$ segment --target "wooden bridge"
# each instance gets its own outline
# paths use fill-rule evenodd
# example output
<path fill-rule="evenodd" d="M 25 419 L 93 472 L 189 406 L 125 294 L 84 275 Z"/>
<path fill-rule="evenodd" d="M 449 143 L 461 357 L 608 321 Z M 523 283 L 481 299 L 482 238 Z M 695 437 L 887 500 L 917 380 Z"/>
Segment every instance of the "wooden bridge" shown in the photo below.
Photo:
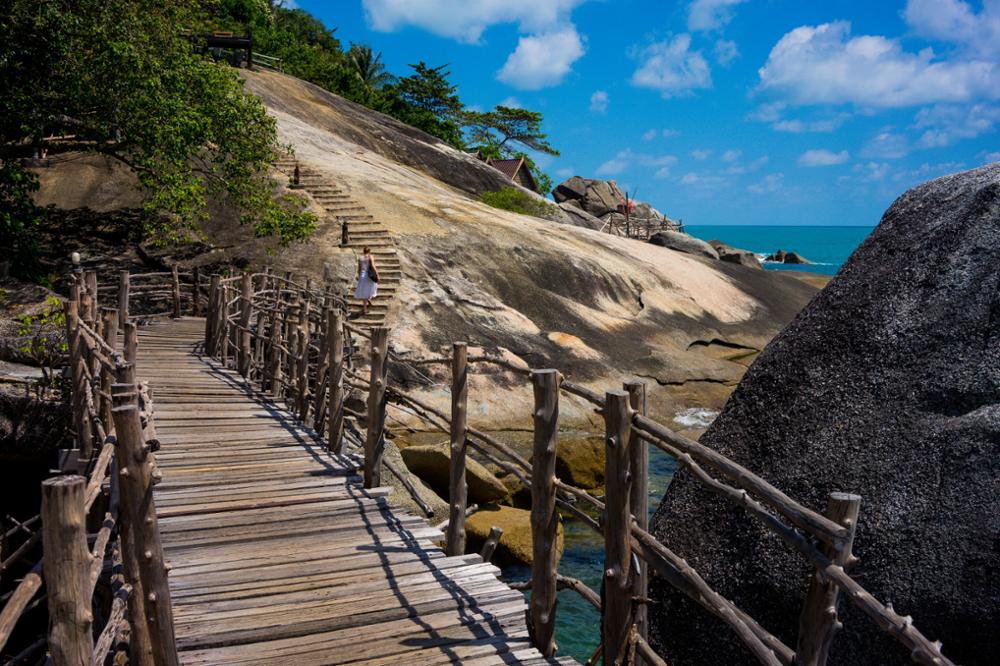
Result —
<path fill-rule="evenodd" d="M 298 424 L 294 415 L 270 403 L 269 398 L 247 388 L 243 378 L 198 353 L 205 331 L 205 320 L 191 318 L 157 323 L 140 331 L 138 362 L 143 378 L 155 386 L 156 434 L 161 446 L 156 458 L 163 478 L 154 493 L 165 557 L 172 567 L 169 582 L 181 664 L 260 664 L 265 663 L 328 664 L 549 663 L 527 642 L 524 596 L 497 580 L 498 570 L 475 554 L 448 557 L 432 543 L 444 535 L 423 520 L 387 506 L 384 488 L 363 489 L 354 461 L 328 454 L 313 432 Z"/>
<path fill-rule="evenodd" d="M 488 356 L 470 357 L 465 343 L 455 342 L 448 357 L 403 359 L 389 351 L 387 327 L 361 329 L 346 322 L 347 301 L 268 272 L 208 280 L 174 268 L 171 272 L 128 276 L 101 288 L 94 273 L 76 277 L 66 308 L 74 427 L 82 473 L 45 480 L 41 514 L 19 526 L 31 536 L 5 565 L 41 538 L 44 559 L 29 570 L 0 611 L 0 650 L 44 583 L 50 632 L 25 650 L 47 647 L 55 666 L 130 661 L 139 665 L 212 664 L 303 664 L 574 663 L 557 657 L 554 630 L 557 589 L 577 591 L 601 612 L 599 656 L 608 664 L 665 665 L 647 642 L 646 576 L 656 574 L 727 626 L 758 662 L 772 666 L 823 666 L 839 624 L 837 608 L 842 599 L 856 606 L 924 666 L 953 666 L 940 647 L 848 575 L 860 498 L 835 492 L 824 514 L 802 505 L 739 464 L 647 418 L 643 384 L 634 381 L 602 395 L 566 379 L 555 369 L 530 369 Z M 808 564 L 797 642 L 789 646 L 722 595 L 681 557 L 647 531 L 647 464 L 650 444 L 669 454 L 707 489 L 771 531 Z M 531 491 L 532 579 L 510 587 L 499 580 L 487 557 L 466 554 L 466 458 L 471 452 L 518 478 Z M 386 410 L 399 409 L 450 436 L 450 514 L 443 534 L 419 518 L 387 505 L 382 470 L 406 477 L 383 459 Z M 534 441 L 531 461 L 467 422 L 468 374 L 485 365 L 527 378 L 534 396 Z M 554 471 L 562 394 L 589 402 L 603 416 L 606 429 L 605 497 L 600 499 L 559 479 Z M 558 573 L 557 509 L 601 535 L 605 550 L 601 594 Z M 451 414 L 424 403 L 391 381 L 392 364 L 443 369 L 451 384 Z M 114 600 L 98 622 L 93 616 L 93 591 L 107 578 Z M 351 412 L 344 399 L 349 388 L 368 395 L 365 413 Z M 166 299 L 172 319 L 138 317 L 132 306 L 154 309 Z M 116 294 L 117 308 L 97 309 L 100 292 Z M 85 519 L 103 508 L 103 522 Z M 530 589 L 530 604 L 517 590 Z"/>

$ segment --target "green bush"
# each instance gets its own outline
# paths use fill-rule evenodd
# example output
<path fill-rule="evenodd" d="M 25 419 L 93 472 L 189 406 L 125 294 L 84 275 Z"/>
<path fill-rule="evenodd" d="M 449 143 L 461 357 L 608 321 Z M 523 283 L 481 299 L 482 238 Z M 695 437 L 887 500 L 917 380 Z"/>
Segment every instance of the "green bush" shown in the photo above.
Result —
<path fill-rule="evenodd" d="M 553 213 L 555 206 L 538 199 L 515 187 L 506 187 L 497 192 L 485 192 L 481 197 L 481 201 L 493 207 L 521 214 L 544 217 Z"/>

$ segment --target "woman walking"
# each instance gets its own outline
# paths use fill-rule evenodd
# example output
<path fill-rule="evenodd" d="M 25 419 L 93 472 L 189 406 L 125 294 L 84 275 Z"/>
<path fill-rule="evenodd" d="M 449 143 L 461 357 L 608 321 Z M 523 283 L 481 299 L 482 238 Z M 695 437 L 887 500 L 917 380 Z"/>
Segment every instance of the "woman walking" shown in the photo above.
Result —
<path fill-rule="evenodd" d="M 357 285 L 354 295 L 355 299 L 364 300 L 362 315 L 366 315 L 373 299 L 377 296 L 377 291 L 378 273 L 374 258 L 369 247 L 365 246 L 363 249 L 363 255 L 359 258 L 357 266 Z"/>

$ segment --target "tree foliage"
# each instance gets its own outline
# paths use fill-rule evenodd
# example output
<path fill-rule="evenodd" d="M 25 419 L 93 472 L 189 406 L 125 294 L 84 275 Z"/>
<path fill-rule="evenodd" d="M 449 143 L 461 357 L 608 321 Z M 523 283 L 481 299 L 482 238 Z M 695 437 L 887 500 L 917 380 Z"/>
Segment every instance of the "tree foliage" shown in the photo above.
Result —
<path fill-rule="evenodd" d="M 540 192 L 545 193 L 552 189 L 552 179 L 540 169 L 536 163 L 525 150 L 557 156 L 559 152 L 549 142 L 546 133 L 542 130 L 543 117 L 540 112 L 498 105 L 492 112 L 478 112 L 466 111 L 465 118 L 470 144 L 476 147 L 482 156 L 496 159 L 525 158 L 525 164 L 533 175 Z"/>
<path fill-rule="evenodd" d="M 204 217 L 209 196 L 225 194 L 259 234 L 276 234 L 284 243 L 305 238 L 314 225 L 315 217 L 275 200 L 268 167 L 278 154 L 275 123 L 258 99 L 245 92 L 237 71 L 200 56 L 182 30 L 201 27 L 206 19 L 197 0 L 12 0 L 0 23 L 0 135 L 4 169 L 0 170 L 0 201 L 21 201 L 37 180 L 13 159 L 28 149 L 71 148 L 106 154 L 132 168 L 147 192 L 147 206 L 167 221 L 155 229 L 158 241 L 176 240 L 179 231 Z M 23 236 L 24 218 L 0 229 L 1 233 Z M 50 144 L 44 136 L 72 134 L 70 143 Z"/>

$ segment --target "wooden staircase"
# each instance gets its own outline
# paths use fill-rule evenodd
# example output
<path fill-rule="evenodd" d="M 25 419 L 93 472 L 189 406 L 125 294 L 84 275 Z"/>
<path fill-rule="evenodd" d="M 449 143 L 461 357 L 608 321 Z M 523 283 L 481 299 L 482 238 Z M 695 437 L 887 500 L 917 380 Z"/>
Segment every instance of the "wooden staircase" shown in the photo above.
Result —
<path fill-rule="evenodd" d="M 325 209 L 332 222 L 336 223 L 339 231 L 340 225 L 346 222 L 348 227 L 348 242 L 345 246 L 353 249 L 357 255 L 361 255 L 363 247 L 368 246 L 374 256 L 379 275 L 378 293 L 366 315 L 362 314 L 363 302 L 353 298 L 353 287 L 349 295 L 350 318 L 357 326 L 384 326 L 392 299 L 396 296 L 402 277 L 401 266 L 396 247 L 388 228 L 368 213 L 364 206 L 342 188 L 328 175 L 299 161 L 294 156 L 286 156 L 275 162 L 276 167 L 291 178 L 297 164 L 299 168 L 299 186 Z"/>

